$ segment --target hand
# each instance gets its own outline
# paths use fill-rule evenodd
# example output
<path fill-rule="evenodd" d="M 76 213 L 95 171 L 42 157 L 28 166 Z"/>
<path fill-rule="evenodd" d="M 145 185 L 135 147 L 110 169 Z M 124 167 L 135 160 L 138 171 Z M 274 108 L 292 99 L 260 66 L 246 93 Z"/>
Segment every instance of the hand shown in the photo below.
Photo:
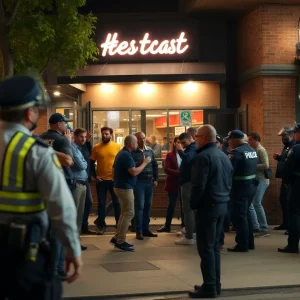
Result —
<path fill-rule="evenodd" d="M 86 141 L 89 142 L 90 142 L 92 135 L 91 131 L 87 131 Z"/>
<path fill-rule="evenodd" d="M 70 266 L 73 265 L 74 269 L 74 272 L 68 278 L 68 283 L 70 284 L 77 280 L 79 277 L 80 276 L 83 264 L 82 261 L 81 256 L 77 257 L 71 257 L 67 255 L 65 258 L 65 270 L 67 274 L 70 270 Z"/>
<path fill-rule="evenodd" d="M 183 151 L 183 148 L 181 144 L 180 143 L 176 143 L 176 147 L 177 151 L 181 151 L 179 150 Z"/>
<path fill-rule="evenodd" d="M 274 153 L 273 155 L 273 159 L 278 160 L 279 156 L 279 154 L 278 153 Z"/>
<path fill-rule="evenodd" d="M 96 181 L 100 181 L 98 182 L 103 181 L 99 176 L 98 176 L 96 176 Z"/>
<path fill-rule="evenodd" d="M 154 187 L 157 187 L 158 185 L 158 181 L 156 181 L 152 182 L 154 183 Z"/>
<path fill-rule="evenodd" d="M 144 163 L 145 161 L 146 165 L 150 163 L 151 161 L 151 157 L 149 156 L 145 158 L 144 159 Z"/>
<path fill-rule="evenodd" d="M 64 135 L 68 140 L 71 144 L 73 137 L 73 136 L 70 130 L 68 129 L 67 128 L 64 134 Z"/>

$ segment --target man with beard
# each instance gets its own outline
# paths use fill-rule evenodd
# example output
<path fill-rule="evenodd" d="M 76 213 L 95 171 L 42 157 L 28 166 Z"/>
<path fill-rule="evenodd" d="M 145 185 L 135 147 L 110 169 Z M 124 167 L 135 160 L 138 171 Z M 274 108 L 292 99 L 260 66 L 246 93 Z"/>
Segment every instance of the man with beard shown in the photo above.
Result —
<path fill-rule="evenodd" d="M 283 142 L 284 147 L 281 154 L 277 153 L 273 154 L 273 159 L 278 160 L 276 173 L 275 177 L 278 178 L 283 178 L 283 172 L 286 159 L 289 151 L 295 144 L 294 135 L 293 136 L 293 131 L 292 129 L 288 127 L 284 127 L 279 131 L 278 136 L 281 136 L 282 144 Z M 280 226 L 273 228 L 276 230 L 287 230 L 288 228 L 288 204 L 287 206 L 288 191 L 287 186 L 282 183 L 281 182 L 280 193 L 280 201 L 282 212 L 282 223 Z"/>
<path fill-rule="evenodd" d="M 91 161 L 91 174 L 96 180 L 96 186 L 98 201 L 98 217 L 94 223 L 99 229 L 99 234 L 103 235 L 105 231 L 106 227 L 105 219 L 105 215 L 106 195 L 109 190 L 111 197 L 113 203 L 116 223 L 118 223 L 120 215 L 120 204 L 119 200 L 115 194 L 113 187 L 114 187 L 113 176 L 113 166 L 115 158 L 117 154 L 120 150 L 120 145 L 112 141 L 113 129 L 108 127 L 102 127 L 101 132 L 102 142 L 94 146 L 90 157 Z M 97 162 L 97 167 L 95 170 L 95 162 Z"/>

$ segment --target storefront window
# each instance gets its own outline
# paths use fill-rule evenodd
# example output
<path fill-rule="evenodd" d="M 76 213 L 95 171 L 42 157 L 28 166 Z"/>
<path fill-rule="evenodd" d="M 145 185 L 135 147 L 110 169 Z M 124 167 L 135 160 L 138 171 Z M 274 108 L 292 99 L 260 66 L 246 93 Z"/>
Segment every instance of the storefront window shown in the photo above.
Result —
<path fill-rule="evenodd" d="M 56 108 L 55 111 L 57 113 L 59 113 L 66 116 L 69 120 L 70 120 L 72 121 L 68 123 L 73 130 L 74 128 L 73 129 L 74 125 L 74 121 L 73 123 L 74 118 L 73 113 L 73 109 L 71 108 Z"/>

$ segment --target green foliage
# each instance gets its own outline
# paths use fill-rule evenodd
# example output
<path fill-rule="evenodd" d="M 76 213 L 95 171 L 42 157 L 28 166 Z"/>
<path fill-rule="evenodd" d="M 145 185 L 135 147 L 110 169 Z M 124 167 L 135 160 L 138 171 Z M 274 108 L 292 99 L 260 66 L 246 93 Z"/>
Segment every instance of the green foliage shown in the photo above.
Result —
<path fill-rule="evenodd" d="M 9 38 L 14 58 L 14 73 L 17 74 L 21 73 L 28 68 L 34 68 L 42 72 L 46 69 L 50 62 L 58 74 L 67 72 L 73 77 L 77 69 L 87 66 L 88 60 L 96 61 L 99 54 L 99 50 L 92 38 L 97 20 L 92 14 L 82 15 L 78 13 L 78 8 L 85 5 L 86 0 L 20 0 L 20 4 L 15 18 L 11 24 L 9 34 Z M 5 1 L 8 8 L 12 6 L 13 0 Z"/>

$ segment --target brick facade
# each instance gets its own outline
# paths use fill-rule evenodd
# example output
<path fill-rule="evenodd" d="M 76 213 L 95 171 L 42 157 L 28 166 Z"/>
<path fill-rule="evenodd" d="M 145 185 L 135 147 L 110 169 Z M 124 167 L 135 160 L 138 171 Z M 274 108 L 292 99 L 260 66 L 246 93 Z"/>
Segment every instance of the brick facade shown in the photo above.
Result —
<path fill-rule="evenodd" d="M 245 72 L 261 65 L 284 64 L 293 64 L 295 53 L 295 45 L 298 40 L 298 35 L 297 31 L 300 12 L 300 6 L 265 5 L 258 8 L 246 16 L 242 18 L 239 27 L 239 68 L 240 72 Z M 292 125 L 295 120 L 296 77 L 281 77 L 277 76 L 261 77 L 246 81 L 241 84 L 241 105 L 248 104 L 248 127 L 249 131 L 256 131 L 262 136 L 262 143 L 269 153 L 271 167 L 275 174 L 276 162 L 272 158 L 272 154 L 281 151 L 282 147 L 281 141 L 277 134 L 280 128 L 285 125 Z M 264 204 L 268 218 L 269 224 L 279 224 L 281 221 L 281 214 L 279 202 L 279 194 L 280 180 L 272 179 L 264 200 Z"/>

